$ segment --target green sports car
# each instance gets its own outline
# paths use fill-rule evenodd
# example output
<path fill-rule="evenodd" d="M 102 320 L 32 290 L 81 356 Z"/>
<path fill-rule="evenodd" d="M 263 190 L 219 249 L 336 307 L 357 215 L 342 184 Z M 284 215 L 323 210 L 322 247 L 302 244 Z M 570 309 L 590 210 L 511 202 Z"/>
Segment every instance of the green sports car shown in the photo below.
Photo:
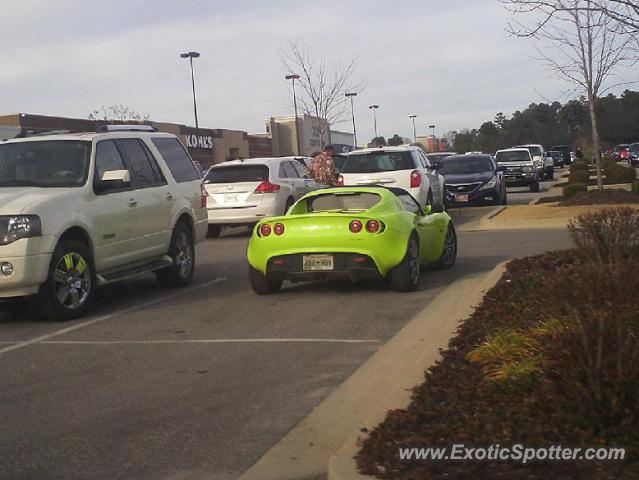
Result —
<path fill-rule="evenodd" d="M 428 206 L 424 208 L 406 191 L 398 188 L 372 187 L 344 187 L 318 190 L 306 195 L 291 207 L 285 216 L 268 218 L 255 225 L 247 250 L 250 283 L 257 294 L 277 293 L 284 281 L 310 281 L 334 278 L 365 279 L 388 279 L 393 290 L 403 292 L 414 291 L 419 284 L 421 267 L 431 264 L 444 269 L 453 267 L 456 258 L 457 248 L 456 234 L 451 218 L 440 208 Z"/>

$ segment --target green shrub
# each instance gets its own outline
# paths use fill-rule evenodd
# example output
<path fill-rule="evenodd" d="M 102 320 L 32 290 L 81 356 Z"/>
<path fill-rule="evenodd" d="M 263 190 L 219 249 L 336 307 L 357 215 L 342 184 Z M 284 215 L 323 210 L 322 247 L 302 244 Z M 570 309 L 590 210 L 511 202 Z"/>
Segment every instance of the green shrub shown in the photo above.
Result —
<path fill-rule="evenodd" d="M 634 181 L 632 185 L 632 193 L 634 194 L 639 195 L 639 181 Z"/>
<path fill-rule="evenodd" d="M 605 170 L 606 176 L 606 183 L 633 183 L 636 179 L 636 170 L 631 167 L 627 167 L 620 165 L 615 165 L 614 167 Z"/>
<path fill-rule="evenodd" d="M 606 174 L 610 171 L 614 170 L 617 165 L 617 162 L 611 157 L 605 157 L 602 161 L 602 168 Z"/>
<path fill-rule="evenodd" d="M 589 182 L 590 174 L 588 170 L 578 170 L 576 171 L 572 171 L 569 176 L 569 182 L 570 184 L 577 183 L 581 183 L 588 184 Z"/>
<path fill-rule="evenodd" d="M 581 170 L 583 171 L 587 171 L 589 170 L 589 166 L 583 161 L 574 161 L 570 166 L 570 173 Z"/>
<path fill-rule="evenodd" d="M 571 183 L 563 188 L 563 198 L 566 199 L 570 198 L 577 194 L 577 193 L 587 191 L 587 185 L 584 183 Z"/>

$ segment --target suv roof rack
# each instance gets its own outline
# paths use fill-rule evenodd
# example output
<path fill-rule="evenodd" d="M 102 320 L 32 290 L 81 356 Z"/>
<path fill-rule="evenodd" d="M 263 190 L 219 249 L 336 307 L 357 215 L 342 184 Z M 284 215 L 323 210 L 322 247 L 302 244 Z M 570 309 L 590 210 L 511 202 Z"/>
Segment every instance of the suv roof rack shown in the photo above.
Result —
<path fill-rule="evenodd" d="M 114 125 L 110 124 L 108 125 L 100 125 L 96 128 L 96 132 L 100 133 L 111 132 L 125 132 L 129 131 L 152 132 L 156 132 L 159 130 L 157 128 L 151 125 L 122 124 Z"/>

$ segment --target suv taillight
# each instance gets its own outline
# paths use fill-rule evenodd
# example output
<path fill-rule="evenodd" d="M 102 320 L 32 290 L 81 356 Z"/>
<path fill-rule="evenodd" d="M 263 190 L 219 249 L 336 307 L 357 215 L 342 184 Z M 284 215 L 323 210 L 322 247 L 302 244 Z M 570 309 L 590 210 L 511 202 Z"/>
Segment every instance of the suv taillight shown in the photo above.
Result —
<path fill-rule="evenodd" d="M 206 208 L 207 206 L 208 193 L 204 185 L 205 184 L 201 184 L 201 208 Z"/>
<path fill-rule="evenodd" d="M 411 173 L 410 188 L 416 188 L 421 186 L 422 179 L 422 175 L 420 171 L 418 170 L 413 170 Z"/>
<path fill-rule="evenodd" d="M 263 180 L 257 187 L 254 191 L 253 193 L 259 194 L 268 193 L 274 193 L 279 191 L 280 189 L 280 185 L 272 183 L 268 180 Z"/>

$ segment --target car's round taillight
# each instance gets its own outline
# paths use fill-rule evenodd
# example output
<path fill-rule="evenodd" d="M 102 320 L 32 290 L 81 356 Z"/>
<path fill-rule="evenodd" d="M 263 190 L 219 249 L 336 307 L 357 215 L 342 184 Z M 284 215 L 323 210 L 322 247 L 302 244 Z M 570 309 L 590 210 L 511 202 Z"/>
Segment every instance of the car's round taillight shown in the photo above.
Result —
<path fill-rule="evenodd" d="M 275 235 L 281 235 L 283 234 L 285 230 L 285 226 L 284 225 L 280 223 L 276 223 L 273 228 L 273 233 L 274 231 Z"/>
<path fill-rule="evenodd" d="M 369 220 L 366 224 L 366 230 L 370 233 L 377 233 L 381 230 L 381 225 L 379 221 L 375 220 Z"/>
<path fill-rule="evenodd" d="M 272 230 L 270 225 L 268 224 L 264 224 L 260 226 L 260 234 L 262 237 L 266 237 L 270 235 Z"/>
<path fill-rule="evenodd" d="M 353 233 L 358 233 L 362 231 L 363 227 L 362 222 L 358 220 L 354 220 L 350 222 L 349 226 L 349 230 Z"/>
<path fill-rule="evenodd" d="M 344 186 L 344 177 L 341 175 L 340 175 L 337 177 L 336 186 Z"/>

